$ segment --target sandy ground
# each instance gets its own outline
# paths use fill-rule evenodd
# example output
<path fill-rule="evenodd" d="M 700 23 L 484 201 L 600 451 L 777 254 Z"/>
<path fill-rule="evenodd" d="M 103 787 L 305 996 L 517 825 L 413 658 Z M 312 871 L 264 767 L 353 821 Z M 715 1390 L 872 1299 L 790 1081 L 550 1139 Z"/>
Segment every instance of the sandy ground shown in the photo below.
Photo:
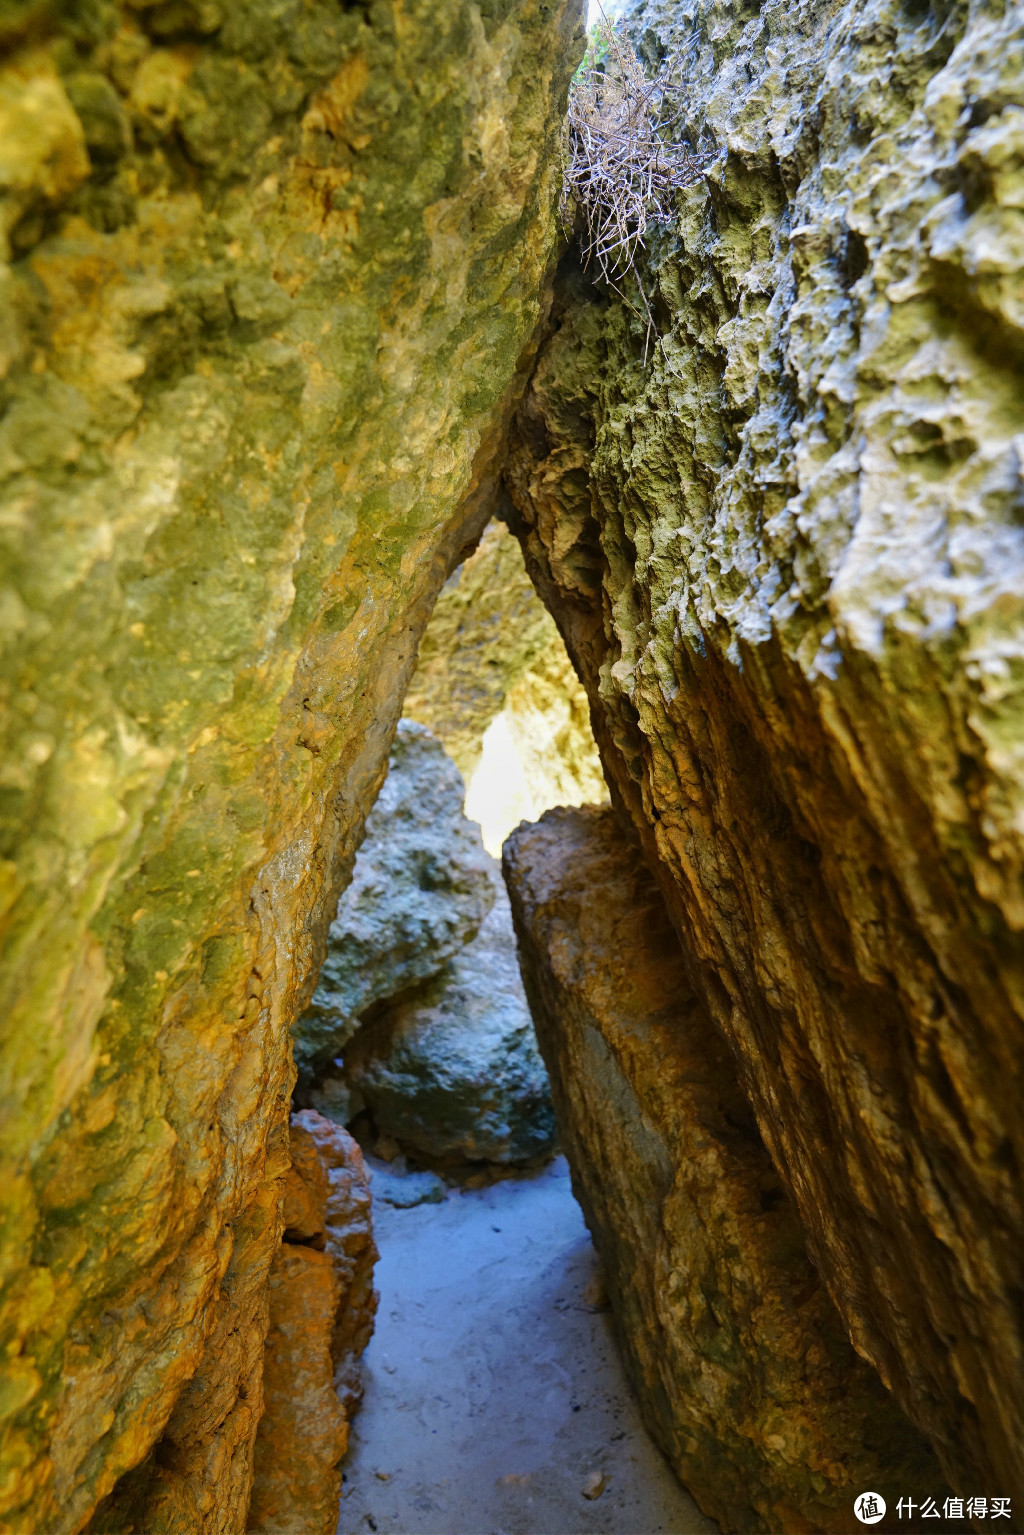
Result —
<path fill-rule="evenodd" d="M 570 1188 L 567 1165 L 561 1157 L 540 1175 L 449 1193 L 444 1203 L 402 1210 L 375 1205 L 380 1303 L 376 1333 L 366 1354 L 364 1404 L 354 1423 L 338 1535 L 667 1535 L 700 1535 L 718 1530 L 685 1493 L 648 1437 L 623 1375 L 601 1291 L 595 1254 Z M 588 1501 L 582 1490 L 603 1475 L 608 1481 L 601 1495 Z"/>

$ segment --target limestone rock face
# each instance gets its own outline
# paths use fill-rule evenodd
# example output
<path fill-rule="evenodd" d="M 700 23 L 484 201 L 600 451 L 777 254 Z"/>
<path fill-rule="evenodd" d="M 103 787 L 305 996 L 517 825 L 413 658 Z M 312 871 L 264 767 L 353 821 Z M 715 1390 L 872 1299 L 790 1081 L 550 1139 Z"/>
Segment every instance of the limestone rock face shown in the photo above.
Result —
<path fill-rule="evenodd" d="M 306 1110 L 293 1116 L 292 1124 L 310 1134 L 327 1175 L 327 1195 L 324 1219 L 324 1247 L 330 1256 L 340 1284 L 342 1300 L 334 1318 L 330 1349 L 333 1368 L 334 1387 L 349 1417 L 362 1395 L 359 1360 L 371 1336 L 378 1297 L 373 1287 L 373 1271 L 377 1256 L 372 1236 L 371 1207 L 368 1179 L 359 1147 L 343 1128 L 331 1123 L 314 1111 Z"/>
<path fill-rule="evenodd" d="M 494 906 L 474 940 L 460 950 L 437 976 L 359 1031 L 346 1055 L 346 1077 L 372 1112 L 377 1129 L 428 1156 L 509 1163 L 525 1161 L 552 1150 L 555 1125 L 546 1071 L 540 1055 L 518 968 L 507 895 L 499 883 Z"/>
<path fill-rule="evenodd" d="M 985 1487 L 1024 1501 L 1024 1322 L 1018 1305 L 1022 1240 L 1024 929 L 1024 531 L 1020 132 L 1024 114 L 1024 18 L 1019 7 L 980 3 L 917 8 L 883 0 L 820 7 L 769 0 L 756 13 L 706 0 L 656 0 L 629 13 L 638 47 L 685 86 L 682 134 L 713 154 L 706 175 L 678 197 L 678 224 L 654 238 L 642 273 L 662 335 L 645 364 L 643 333 L 627 307 L 566 267 L 551 333 L 519 420 L 508 476 L 531 569 L 585 680 L 612 794 L 637 829 L 683 943 L 688 985 L 733 1052 L 765 1142 L 803 1220 L 811 1254 L 858 1348 L 932 1440 L 958 1489 Z"/>
<path fill-rule="evenodd" d="M 908 1488 L 941 1490 L 942 1478 L 929 1447 L 853 1349 L 824 1287 L 807 1258 L 800 1223 L 761 1140 L 726 1048 L 688 984 L 680 948 L 654 881 L 610 809 L 550 810 L 537 825 L 522 825 L 506 842 L 504 861 L 527 988 L 578 1196 L 600 1254 L 629 1368 L 649 1425 L 685 1485 L 726 1531 L 849 1531 L 855 1495 L 870 1488 L 895 1502 Z"/>
<path fill-rule="evenodd" d="M 474 937 L 495 898 L 490 859 L 483 849 L 479 829 L 463 815 L 464 787 L 458 772 L 442 747 L 423 726 L 403 719 L 394 740 L 386 780 L 368 820 L 350 884 L 342 896 L 328 935 L 328 950 L 310 1007 L 293 1029 L 300 1087 L 309 1081 L 316 1070 L 342 1051 L 368 1008 L 439 972 L 447 959 Z"/>
<path fill-rule="evenodd" d="M 307 1111 L 293 1118 L 290 1136 L 292 1166 L 284 1190 L 285 1233 L 270 1270 L 269 1319 L 263 1380 L 265 1407 L 255 1444 L 255 1477 L 246 1529 L 260 1535 L 333 1535 L 337 1522 L 341 1483 L 341 1460 L 348 1446 L 348 1420 L 359 1398 L 358 1358 L 372 1330 L 376 1296 L 372 1289 L 372 1267 L 376 1256 L 370 1220 L 370 1196 L 359 1147 L 344 1130 Z"/>
<path fill-rule="evenodd" d="M 434 596 L 487 520 L 494 448 L 528 362 L 554 236 L 558 131 L 568 78 L 580 53 L 576 0 L 346 4 L 325 0 L 93 4 L 5 6 L 0 31 L 0 508 L 3 724 L 0 883 L 3 930 L 0 1335 L 3 1370 L 0 1520 L 13 1530 L 77 1531 L 120 1478 L 169 1435 L 152 1490 L 179 1500 L 184 1528 L 239 1531 L 244 1524 L 267 1311 L 267 1276 L 280 1242 L 279 1183 L 286 1168 L 291 1022 L 307 1005 L 341 887 L 384 770 L 403 691 Z"/>
<path fill-rule="evenodd" d="M 347 1425 L 331 1379 L 329 1344 L 333 1316 L 338 1303 L 339 1285 L 328 1254 L 309 1247 L 285 1243 L 275 1257 L 270 1273 L 270 1319 L 263 1377 L 265 1406 L 255 1450 L 255 1477 L 247 1529 L 272 1535 L 330 1535 L 336 1527 L 342 1476 L 340 1462 L 347 1446 Z"/>

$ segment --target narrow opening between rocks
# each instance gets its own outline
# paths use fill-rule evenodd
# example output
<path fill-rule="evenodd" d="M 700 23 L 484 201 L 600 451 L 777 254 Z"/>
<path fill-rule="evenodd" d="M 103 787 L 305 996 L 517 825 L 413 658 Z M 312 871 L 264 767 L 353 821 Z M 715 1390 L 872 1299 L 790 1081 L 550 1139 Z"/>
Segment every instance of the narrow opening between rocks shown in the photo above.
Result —
<path fill-rule="evenodd" d="M 371 1191 L 379 1305 L 362 1366 L 365 1398 L 352 1426 L 344 1473 L 339 1531 L 475 1535 L 482 1531 L 711 1530 L 650 1440 L 622 1371 L 600 1268 L 557 1143 L 553 1106 L 519 970 L 510 907 L 498 860 L 508 832 L 554 805 L 603 801 L 606 793 L 583 694 L 556 628 L 530 586 L 516 541 L 498 521 L 445 587 L 428 628 L 383 787 L 331 932 L 329 951 L 311 1007 L 296 1029 L 297 1087 L 293 1136 L 343 1125 L 359 1143 Z"/>

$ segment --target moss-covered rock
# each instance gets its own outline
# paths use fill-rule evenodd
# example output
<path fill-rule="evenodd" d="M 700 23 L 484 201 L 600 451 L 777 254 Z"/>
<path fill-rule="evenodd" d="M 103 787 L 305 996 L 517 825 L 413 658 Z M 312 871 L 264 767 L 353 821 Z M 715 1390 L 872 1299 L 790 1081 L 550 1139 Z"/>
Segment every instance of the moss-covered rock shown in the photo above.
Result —
<path fill-rule="evenodd" d="M 554 327 L 523 412 L 510 476 L 529 560 L 586 682 L 607 776 L 659 873 L 697 997 L 731 1045 L 767 1146 L 801 1213 L 814 1259 L 859 1350 L 931 1437 L 955 1485 L 1023 1500 L 1024 1325 L 1019 1304 L 1024 1129 L 1019 1111 L 1024 1057 L 1024 485 L 1022 473 L 1024 17 L 1019 6 L 981 3 L 720 4 L 718 0 L 653 0 L 628 12 L 639 51 L 683 87 L 678 134 L 708 148 L 707 173 L 678 197 L 676 224 L 653 234 L 641 271 L 661 339 L 646 357 L 643 321 L 567 267 Z"/>
<path fill-rule="evenodd" d="M 166 1429 L 162 1506 L 191 1528 L 243 1527 L 266 1317 L 266 1273 L 279 1238 L 278 1185 L 286 1160 L 290 1022 L 308 998 L 340 887 L 383 772 L 402 695 L 434 596 L 485 520 L 491 456 L 536 324 L 554 228 L 558 121 L 578 48 L 578 5 L 552 0 L 335 3 L 331 0 L 167 0 L 145 6 L 96 1 L 5 7 L 0 32 L 0 368 L 0 522 L 3 739 L 0 775 L 0 909 L 3 927 L 0 1332 L 4 1362 L 0 1518 L 11 1528 L 70 1532 Z"/>

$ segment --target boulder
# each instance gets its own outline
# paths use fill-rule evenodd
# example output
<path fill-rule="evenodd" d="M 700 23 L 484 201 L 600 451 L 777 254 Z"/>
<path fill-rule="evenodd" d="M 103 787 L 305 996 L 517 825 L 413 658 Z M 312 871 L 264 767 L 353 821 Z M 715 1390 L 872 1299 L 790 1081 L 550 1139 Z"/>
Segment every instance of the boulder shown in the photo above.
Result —
<path fill-rule="evenodd" d="M 495 897 L 490 861 L 481 842 L 479 827 L 463 815 L 464 788 L 459 773 L 441 746 L 424 726 L 405 720 L 399 723 L 383 788 L 366 822 L 366 835 L 357 856 L 352 881 L 342 896 L 328 935 L 327 953 L 309 1009 L 292 1029 L 300 1092 L 308 1086 L 315 1072 L 341 1053 L 367 1009 L 433 975 L 476 934 Z"/>
<path fill-rule="evenodd" d="M 551 330 L 514 431 L 507 477 L 529 566 L 583 677 L 611 794 L 639 834 L 682 944 L 688 986 L 729 1048 L 767 1148 L 804 1225 L 810 1254 L 857 1348 L 932 1440 L 958 1493 L 989 1490 L 1024 1508 L 1024 1316 L 1019 1301 L 1024 1239 L 1024 722 L 1024 484 L 1022 480 L 1021 125 L 1024 120 L 1024 12 L 1016 4 L 913 6 L 898 0 L 723 7 L 717 0 L 652 0 L 628 6 L 626 26 L 647 66 L 680 87 L 676 135 L 700 149 L 701 169 L 673 199 L 673 223 L 652 228 L 636 268 L 658 330 L 651 338 L 636 294 L 601 290 L 571 257 L 563 266 Z"/>
<path fill-rule="evenodd" d="M 403 1167 L 395 1168 L 380 1163 L 373 1167 L 370 1175 L 373 1199 L 399 1209 L 413 1208 L 421 1205 L 443 1203 L 447 1195 L 447 1187 L 443 1179 L 436 1174 L 428 1171 L 410 1172 Z"/>
<path fill-rule="evenodd" d="M 388 1010 L 357 1034 L 346 1056 L 346 1078 L 371 1112 L 378 1130 L 429 1158 L 517 1163 L 551 1152 L 555 1128 L 548 1083 L 519 974 L 507 896 L 496 875 L 496 900 L 477 937 L 457 953 L 432 981 Z"/>
<path fill-rule="evenodd" d="M 656 885 L 610 809 L 557 809 L 511 834 L 504 859 L 524 975 L 578 1197 L 599 1253 L 628 1367 L 648 1424 L 683 1483 L 726 1532 L 849 1532 L 854 1499 L 867 1488 L 891 1503 L 893 1530 L 899 1496 L 943 1496 L 943 1479 L 929 1446 L 851 1347 L 837 1312 L 807 1256 L 800 1221 L 764 1146 L 725 1046 L 689 983 L 678 943 Z"/>

